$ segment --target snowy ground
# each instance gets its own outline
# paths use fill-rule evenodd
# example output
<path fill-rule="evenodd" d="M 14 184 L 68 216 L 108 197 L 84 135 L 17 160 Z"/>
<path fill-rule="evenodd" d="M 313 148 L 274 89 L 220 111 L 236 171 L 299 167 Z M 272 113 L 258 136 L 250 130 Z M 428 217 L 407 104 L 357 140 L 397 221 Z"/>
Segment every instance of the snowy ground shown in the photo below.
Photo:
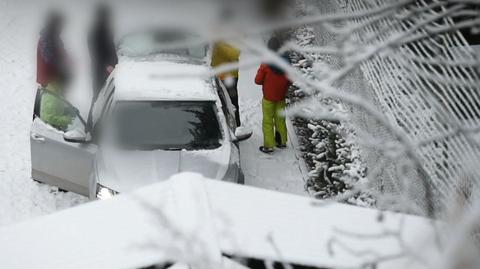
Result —
<path fill-rule="evenodd" d="M 36 183 L 30 179 L 30 155 L 29 132 L 31 121 L 34 97 L 36 88 L 35 79 L 36 65 L 36 44 L 41 23 L 40 13 L 36 6 L 31 2 L 0 0 L 0 8 L 3 12 L 0 16 L 0 87 L 1 91 L 0 106 L 0 225 L 5 225 L 73 206 L 87 201 L 87 199 L 72 193 L 59 192 L 56 188 Z M 245 69 L 240 72 L 241 76 L 239 85 L 243 122 L 254 130 L 254 135 L 249 141 L 242 143 L 242 163 L 246 178 L 246 184 L 258 187 L 298 194 L 304 194 L 304 184 L 292 144 L 285 150 L 276 152 L 272 157 L 261 153 L 257 149 L 262 143 L 261 120 L 261 89 L 252 82 L 257 69 Z M 77 48 L 81 47 L 77 41 L 70 38 L 77 36 L 73 31 L 65 34 L 67 48 Z M 84 57 L 73 60 L 78 65 L 86 66 Z M 249 56 L 243 54 L 242 59 Z M 84 94 L 76 92 L 76 96 Z M 70 27 L 77 30 L 82 28 Z"/>
<path fill-rule="evenodd" d="M 37 30 L 36 22 L 40 19 L 34 16 L 33 8 L 21 7 L 22 3 L 2 1 L 0 5 L 2 12 L 0 19 L 0 87 L 1 91 L 0 108 L 0 225 L 16 222 L 28 218 L 50 213 L 60 209 L 67 208 L 86 201 L 86 199 L 75 194 L 59 192 L 55 188 L 33 182 L 30 178 L 30 157 L 29 130 L 32 117 L 33 103 L 36 87 L 34 74 L 36 70 L 35 61 Z"/>

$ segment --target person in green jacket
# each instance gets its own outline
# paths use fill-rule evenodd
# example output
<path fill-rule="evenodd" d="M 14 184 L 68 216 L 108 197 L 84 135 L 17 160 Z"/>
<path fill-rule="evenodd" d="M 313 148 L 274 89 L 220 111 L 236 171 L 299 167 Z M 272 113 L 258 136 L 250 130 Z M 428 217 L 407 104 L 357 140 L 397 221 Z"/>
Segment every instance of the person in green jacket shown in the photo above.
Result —
<path fill-rule="evenodd" d="M 44 122 L 59 130 L 63 131 L 67 130 L 69 125 L 73 122 L 74 117 L 65 108 L 66 104 L 57 96 L 61 93 L 60 87 L 54 83 L 50 83 L 43 92 L 41 97 L 40 114 L 40 119 Z"/>

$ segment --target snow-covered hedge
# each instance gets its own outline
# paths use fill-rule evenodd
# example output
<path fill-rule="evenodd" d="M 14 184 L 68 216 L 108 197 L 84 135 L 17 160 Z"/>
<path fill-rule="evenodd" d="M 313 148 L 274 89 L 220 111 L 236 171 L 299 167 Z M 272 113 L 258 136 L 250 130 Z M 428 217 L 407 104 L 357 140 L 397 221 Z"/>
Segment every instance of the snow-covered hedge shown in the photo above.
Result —
<path fill-rule="evenodd" d="M 323 199 L 331 198 L 352 189 L 354 183 L 366 180 L 365 176 L 366 170 L 365 166 L 361 160 L 359 148 L 355 144 L 355 132 L 344 124 L 337 121 L 320 120 L 308 119 L 304 117 L 294 117 L 293 124 L 300 141 L 302 155 L 310 172 L 308 176 L 307 188 L 316 198 Z M 303 55 L 296 53 L 290 53 L 292 65 L 302 70 L 306 76 L 312 76 L 318 66 L 328 59 L 321 59 L 318 55 L 308 55 L 308 59 Z M 313 44 L 315 37 L 313 29 L 308 27 L 298 27 L 292 34 L 298 46 L 308 46 Z M 365 206 L 374 206 L 374 201 L 367 193 L 361 193 L 349 199 L 345 202 Z M 309 97 L 303 90 L 294 85 L 288 95 L 288 102 L 292 105 Z M 327 99 L 324 105 L 335 113 L 346 113 L 342 104 Z"/>

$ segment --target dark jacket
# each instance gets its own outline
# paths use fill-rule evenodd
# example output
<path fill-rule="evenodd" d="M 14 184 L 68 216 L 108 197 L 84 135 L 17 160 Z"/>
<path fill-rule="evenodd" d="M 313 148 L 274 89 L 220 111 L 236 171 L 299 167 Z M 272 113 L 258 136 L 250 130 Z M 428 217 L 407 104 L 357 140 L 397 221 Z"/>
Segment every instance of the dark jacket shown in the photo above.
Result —
<path fill-rule="evenodd" d="M 98 83 L 103 83 L 109 75 L 106 69 L 109 65 L 114 67 L 118 62 L 118 59 L 115 46 L 113 35 L 109 27 L 105 24 L 97 24 L 92 30 L 89 35 L 88 43 L 94 76 L 94 80 L 98 81 Z"/>
<path fill-rule="evenodd" d="M 41 32 L 39 41 L 37 45 L 37 83 L 44 87 L 53 81 L 62 83 L 66 78 L 67 71 L 66 60 L 66 54 L 64 48 L 63 43 L 59 36 L 48 31 L 49 30 L 45 30 Z"/>

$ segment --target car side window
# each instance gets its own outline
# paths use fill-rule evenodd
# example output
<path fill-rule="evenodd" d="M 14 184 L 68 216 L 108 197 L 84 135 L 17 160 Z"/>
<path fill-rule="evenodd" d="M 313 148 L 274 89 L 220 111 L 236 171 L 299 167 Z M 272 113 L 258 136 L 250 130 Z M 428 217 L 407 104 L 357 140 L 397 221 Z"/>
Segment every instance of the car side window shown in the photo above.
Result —
<path fill-rule="evenodd" d="M 99 95 L 99 98 L 102 98 L 104 101 L 107 96 L 108 96 L 112 89 L 114 84 L 114 80 L 112 76 L 110 76 L 105 82 L 101 91 Z"/>
<path fill-rule="evenodd" d="M 77 108 L 76 108 L 63 98 L 53 92 L 46 90 L 42 90 L 39 97 L 40 98 L 39 105 L 39 116 L 41 120 L 45 123 L 58 130 L 63 132 L 67 132 L 76 129 L 81 128 L 85 129 L 85 121 L 81 117 Z"/>
<path fill-rule="evenodd" d="M 222 105 L 222 110 L 226 118 L 227 122 L 228 125 L 231 130 L 235 130 L 236 126 L 236 123 L 235 118 L 228 108 L 228 98 L 227 94 L 223 88 L 222 87 L 219 81 L 216 78 L 216 83 L 218 95 Z"/>
<path fill-rule="evenodd" d="M 95 141 L 98 141 L 99 137 L 100 137 L 102 132 L 102 128 L 104 124 L 107 112 L 109 111 L 111 106 L 113 102 L 114 87 L 112 85 L 112 88 L 104 104 L 101 108 L 100 116 L 98 118 L 95 122 L 94 124 L 93 131 L 93 137 Z"/>
<path fill-rule="evenodd" d="M 97 100 L 94 104 L 92 104 L 91 112 L 92 122 L 94 126 L 98 120 L 99 121 L 102 115 L 104 108 L 106 105 L 110 96 L 112 95 L 114 88 L 114 80 L 115 79 L 111 78 L 107 81 L 106 85 L 100 93 Z"/>

